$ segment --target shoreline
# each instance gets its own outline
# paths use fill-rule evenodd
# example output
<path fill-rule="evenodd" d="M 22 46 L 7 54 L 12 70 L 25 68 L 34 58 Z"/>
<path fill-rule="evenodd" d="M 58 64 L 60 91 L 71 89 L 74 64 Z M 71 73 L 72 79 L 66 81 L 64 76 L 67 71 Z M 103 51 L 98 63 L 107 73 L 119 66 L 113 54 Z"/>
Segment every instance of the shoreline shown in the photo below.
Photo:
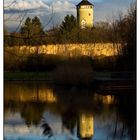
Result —
<path fill-rule="evenodd" d="M 4 81 L 46 81 L 50 82 L 54 81 L 53 78 L 53 72 L 4 72 Z M 132 80 L 136 80 L 136 76 L 134 75 L 137 75 L 133 72 L 113 72 L 107 71 L 109 72 L 104 71 L 106 72 L 102 71 L 104 72 L 95 72 L 94 79 L 94 80 L 99 81 L 115 81 Z"/>

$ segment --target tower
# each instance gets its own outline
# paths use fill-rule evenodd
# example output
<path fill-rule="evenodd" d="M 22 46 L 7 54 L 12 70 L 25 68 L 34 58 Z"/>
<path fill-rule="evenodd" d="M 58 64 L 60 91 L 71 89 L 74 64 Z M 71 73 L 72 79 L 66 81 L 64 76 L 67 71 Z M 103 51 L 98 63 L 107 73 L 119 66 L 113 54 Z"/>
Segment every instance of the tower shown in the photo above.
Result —
<path fill-rule="evenodd" d="M 93 22 L 94 18 L 93 20 L 94 16 L 93 18 L 94 10 L 94 5 L 92 4 L 87 0 L 83 0 L 76 6 L 77 8 L 77 20 L 78 24 L 81 29 L 88 28 L 92 28 L 93 26 Z"/>

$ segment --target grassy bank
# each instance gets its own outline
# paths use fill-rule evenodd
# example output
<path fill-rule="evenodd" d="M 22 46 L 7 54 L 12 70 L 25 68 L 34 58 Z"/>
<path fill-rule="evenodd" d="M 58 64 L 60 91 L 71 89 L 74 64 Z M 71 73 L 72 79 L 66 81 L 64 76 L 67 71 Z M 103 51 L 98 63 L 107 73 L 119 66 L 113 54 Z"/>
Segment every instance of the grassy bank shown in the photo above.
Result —
<path fill-rule="evenodd" d="M 40 80 L 47 81 L 53 81 L 53 73 L 51 72 L 4 72 L 4 80 L 7 81 L 11 80 L 9 81 L 20 80 L 18 81 L 23 80 L 32 81 L 36 80 L 40 81 L 38 80 L 42 81 Z M 102 78 L 106 77 L 104 78 L 111 78 L 111 73 L 109 72 L 95 72 L 95 77 L 98 78 L 102 77 Z"/>
<path fill-rule="evenodd" d="M 49 82 L 53 81 L 53 74 L 48 72 L 4 72 L 4 80 L 7 81 L 19 81 L 17 80 L 22 81 L 22 80 L 25 81 L 23 80 L 28 81 L 49 81 Z"/>
<path fill-rule="evenodd" d="M 4 81 L 44 81 L 53 83 L 57 83 L 57 81 L 55 79 L 55 74 L 52 72 L 4 72 Z M 102 72 L 94 72 L 94 79 L 104 81 L 108 80 L 107 81 L 112 79 L 113 80 L 121 79 L 124 80 L 122 79 L 130 80 L 135 79 L 135 73 L 129 72 L 115 72 L 106 71 Z M 68 79 L 67 75 L 66 78 L 67 76 L 66 80 L 65 78 L 63 79 L 64 72 L 63 74 L 59 73 L 59 74 L 62 78 L 62 79 L 65 83 Z M 68 77 L 72 79 L 70 80 L 73 80 L 73 77 Z M 77 79 L 77 76 L 76 77 Z"/>

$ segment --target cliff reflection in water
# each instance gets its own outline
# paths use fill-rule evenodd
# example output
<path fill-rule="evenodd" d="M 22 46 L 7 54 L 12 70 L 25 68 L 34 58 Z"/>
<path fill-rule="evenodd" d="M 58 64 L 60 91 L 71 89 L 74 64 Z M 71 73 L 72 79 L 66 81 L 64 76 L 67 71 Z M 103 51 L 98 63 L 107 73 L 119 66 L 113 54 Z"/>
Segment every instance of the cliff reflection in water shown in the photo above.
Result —
<path fill-rule="evenodd" d="M 22 84 L 14 84 L 16 85 L 10 84 L 6 85 L 5 92 L 5 100 L 9 100 L 13 101 L 11 100 L 18 102 L 40 102 L 53 103 L 57 102 L 57 98 L 54 94 L 52 88 L 49 87 L 44 85 L 38 86 L 40 85 L 33 84 L 29 83 L 31 84 L 20 85 Z"/>
<path fill-rule="evenodd" d="M 79 137 L 81 139 L 110 139 L 135 139 L 135 98 L 134 94 L 129 94 L 126 96 L 122 94 L 118 94 L 117 96 L 111 95 L 102 95 L 97 93 L 91 89 L 84 89 L 60 87 L 55 87 L 51 85 L 32 83 L 5 83 L 4 103 L 5 107 L 4 114 L 4 123 L 5 127 L 4 131 L 5 137 L 9 138 L 8 137 L 15 134 L 20 128 L 19 123 L 17 123 L 17 119 L 15 114 L 19 114 L 18 116 L 20 123 L 25 124 L 24 128 L 27 127 L 26 132 L 23 131 L 23 135 L 33 135 L 33 132 L 28 130 L 34 126 L 36 130 L 35 135 L 42 135 L 46 128 L 41 128 L 43 118 L 46 121 L 44 126 L 49 127 L 50 132 L 54 132 L 50 135 L 62 140 Z M 14 131 L 13 126 L 14 128 L 18 127 L 18 130 Z M 63 135 L 67 135 L 66 139 Z M 13 130 L 11 134 L 11 129 Z M 48 135 L 49 132 L 46 131 Z M 14 126 L 12 125 L 14 122 Z M 23 129 L 23 125 L 21 128 Z"/>

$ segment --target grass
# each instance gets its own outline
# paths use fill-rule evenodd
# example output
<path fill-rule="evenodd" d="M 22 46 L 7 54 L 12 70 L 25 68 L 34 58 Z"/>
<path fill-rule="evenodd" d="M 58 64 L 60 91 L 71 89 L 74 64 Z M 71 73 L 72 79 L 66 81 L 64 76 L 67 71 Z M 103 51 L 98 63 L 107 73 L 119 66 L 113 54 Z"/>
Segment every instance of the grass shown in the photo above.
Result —
<path fill-rule="evenodd" d="M 95 72 L 95 77 L 101 77 L 104 78 L 102 77 L 110 78 L 111 76 L 111 72 L 105 71 L 107 72 Z"/>
<path fill-rule="evenodd" d="M 12 81 L 17 80 L 24 80 L 31 81 L 29 80 L 35 81 L 33 80 L 38 81 L 36 80 L 40 81 L 38 80 L 42 81 L 40 80 L 44 81 L 42 80 L 51 81 L 52 81 L 53 77 L 53 74 L 50 72 L 4 72 L 4 80 L 8 81 L 9 80 L 14 80 Z"/>
<path fill-rule="evenodd" d="M 44 81 L 53 82 L 55 80 L 54 73 L 52 72 L 4 72 L 4 80 L 7 81 Z M 100 72 L 94 72 L 94 76 L 95 80 L 97 78 L 112 78 L 112 72 L 107 71 L 104 71 Z M 65 73 L 62 73 L 61 78 L 62 76 Z M 67 78 L 66 79 L 67 81 Z"/>

